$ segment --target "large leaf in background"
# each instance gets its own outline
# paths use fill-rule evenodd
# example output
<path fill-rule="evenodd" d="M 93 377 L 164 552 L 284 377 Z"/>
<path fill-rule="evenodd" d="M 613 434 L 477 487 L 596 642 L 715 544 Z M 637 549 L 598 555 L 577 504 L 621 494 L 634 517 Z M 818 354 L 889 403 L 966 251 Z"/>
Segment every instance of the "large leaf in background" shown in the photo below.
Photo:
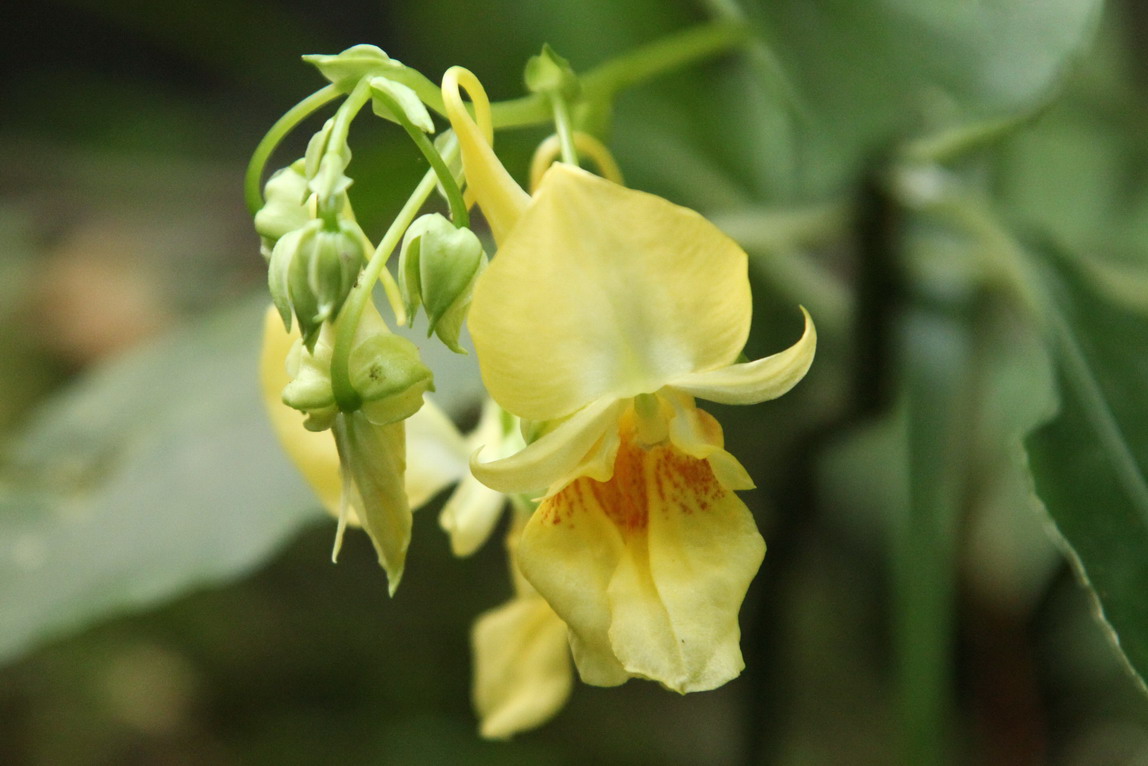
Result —
<path fill-rule="evenodd" d="M 861 3 L 850 0 L 783 0 L 762 4 L 762 17 L 770 40 L 811 113 L 797 133 L 805 155 L 818 158 L 816 163 L 806 163 L 805 172 L 821 174 L 806 178 L 806 193 L 831 189 L 842 180 L 841 171 L 849 172 L 907 132 L 931 132 L 950 124 L 1020 111 L 1045 99 L 1061 73 L 1091 39 L 1103 0 L 986 0 L 877 0 Z"/>
<path fill-rule="evenodd" d="M 1053 257 L 1050 282 L 1057 310 L 1052 330 L 1062 400 L 1059 415 L 1028 437 L 1026 445 L 1036 490 L 1060 532 L 1081 579 L 1088 584 L 1098 600 L 1100 617 L 1112 628 L 1114 638 L 1142 684 L 1148 673 L 1148 481 L 1148 394 L 1148 315 L 1141 306 L 1122 302 L 1084 267 Z"/>
<path fill-rule="evenodd" d="M 0 662 L 39 643 L 118 612 L 150 605 L 203 585 L 223 583 L 257 567 L 305 523 L 321 517 L 312 495 L 283 456 L 265 419 L 255 376 L 265 299 L 260 298 L 212 317 L 201 324 L 128 355 L 92 375 L 42 409 L 17 448 L 0 492 Z M 431 350 L 440 390 L 439 402 L 456 411 L 477 398 L 477 376 L 467 370 L 467 359 Z"/>

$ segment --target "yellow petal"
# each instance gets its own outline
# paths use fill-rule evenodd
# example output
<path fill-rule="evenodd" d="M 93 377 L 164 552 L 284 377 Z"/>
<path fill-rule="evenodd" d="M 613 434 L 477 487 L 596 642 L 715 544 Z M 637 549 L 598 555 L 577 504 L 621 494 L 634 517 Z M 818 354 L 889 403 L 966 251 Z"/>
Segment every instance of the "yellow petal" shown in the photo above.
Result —
<path fill-rule="evenodd" d="M 600 441 L 615 429 L 620 414 L 628 403 L 603 399 L 587 406 L 551 431 L 512 456 L 484 463 L 479 461 L 477 451 L 471 459 L 471 472 L 485 485 L 501 492 L 524 492 L 547 489 L 575 473 Z"/>
<path fill-rule="evenodd" d="M 565 625 L 540 596 L 518 597 L 480 616 L 473 629 L 472 642 L 474 657 L 474 704 L 480 718 L 480 731 L 484 738 L 503 739 L 546 722 L 565 704 L 572 687 L 572 673 Z"/>
<path fill-rule="evenodd" d="M 805 327 L 801 339 L 786 350 L 753 362 L 732 365 L 718 369 L 681 375 L 669 382 L 672 387 L 700 398 L 725 404 L 752 404 L 776 398 L 786 393 L 804 377 L 813 360 L 816 347 L 816 330 L 809 314 L 802 308 L 805 319 Z"/>
<path fill-rule="evenodd" d="M 489 102 L 480 81 L 468 70 L 456 66 L 448 69 L 443 78 L 442 89 L 445 111 L 458 138 L 465 176 L 469 192 L 474 194 L 497 242 L 501 243 L 513 228 L 530 200 L 505 169 L 492 150 L 493 132 L 490 120 Z M 460 87 L 466 90 L 472 98 L 478 125 L 462 103 Z"/>
<path fill-rule="evenodd" d="M 423 406 L 406 421 L 407 465 L 405 485 L 411 508 L 416 509 L 427 502 L 445 487 L 469 475 L 467 444 L 457 428 L 446 414 L 429 398 L 425 398 Z"/>
<path fill-rule="evenodd" d="M 485 486 L 464 467 L 464 475 L 440 513 L 439 524 L 449 535 L 453 554 L 462 557 L 471 555 L 486 541 L 498 520 L 507 499 L 504 494 Z M 504 411 L 489 399 L 485 402 L 479 423 L 466 440 L 468 446 L 475 449 L 489 444 L 494 457 L 505 457 L 519 450 L 524 444 L 516 428 L 506 434 L 503 423 Z"/>
<path fill-rule="evenodd" d="M 652 497 L 665 496 L 663 504 L 651 506 L 645 535 L 631 535 L 627 542 L 627 553 L 608 591 L 614 616 L 609 637 L 619 660 L 630 673 L 658 681 L 679 694 L 716 688 L 738 676 L 744 667 L 739 644 L 738 612 L 746 591 L 764 557 L 765 545 L 747 508 L 735 494 L 724 489 L 707 465 L 664 447 L 654 451 L 649 477 Z"/>
<path fill-rule="evenodd" d="M 543 502 L 524 530 L 517 555 L 522 573 L 570 627 L 572 650 L 584 682 L 611 686 L 630 676 L 646 677 L 682 693 L 714 688 L 736 677 L 742 668 L 737 614 L 746 590 L 762 560 L 765 546 L 745 505 L 716 479 L 708 463 L 685 455 L 668 442 L 646 450 L 633 441 L 632 425 L 624 424 L 613 477 L 605 483 L 582 477 Z"/>
<path fill-rule="evenodd" d="M 562 417 L 601 397 L 621 399 L 656 391 L 669 381 L 692 372 L 726 366 L 736 359 L 747 337 L 752 316 L 746 255 L 735 243 L 697 213 L 650 194 L 631 190 L 560 162 L 546 172 L 535 198 L 476 285 L 468 321 L 486 388 L 505 409 L 529 420 L 549 420 Z"/>
<path fill-rule="evenodd" d="M 672 389 L 666 389 L 659 396 L 670 404 L 672 409 L 668 432 L 669 439 L 678 450 L 694 458 L 707 461 L 721 485 L 730 490 L 746 490 L 755 488 L 753 480 L 737 458 L 724 449 L 724 436 L 721 426 L 712 416 L 696 407 L 693 397 Z"/>

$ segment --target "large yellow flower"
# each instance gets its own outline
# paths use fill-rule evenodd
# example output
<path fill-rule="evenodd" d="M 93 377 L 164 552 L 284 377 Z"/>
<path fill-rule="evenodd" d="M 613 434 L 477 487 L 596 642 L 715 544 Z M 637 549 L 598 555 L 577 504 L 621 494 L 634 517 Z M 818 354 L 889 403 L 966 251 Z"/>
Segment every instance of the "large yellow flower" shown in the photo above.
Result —
<path fill-rule="evenodd" d="M 817 336 L 807 313 L 804 336 L 788 350 L 753 362 L 735 363 L 748 336 L 752 312 L 745 252 L 700 215 L 655 196 L 623 187 L 565 163 L 547 170 L 532 198 L 516 185 L 491 151 L 485 94 L 471 73 L 455 68 L 443 78 L 444 102 L 460 144 L 468 186 L 489 222 L 500 247 L 476 285 L 468 321 L 486 388 L 502 408 L 537 425 L 540 437 L 514 456 L 487 463 L 471 461 L 476 477 L 502 492 L 540 491 L 546 497 L 523 531 L 517 557 L 522 573 L 568 625 L 575 660 L 584 682 L 612 686 L 632 677 L 649 678 L 679 692 L 716 688 L 742 670 L 737 612 L 766 549 L 749 512 L 733 491 L 754 486 L 741 464 L 725 450 L 720 425 L 695 405 L 695 397 L 727 404 L 750 404 L 781 396 L 804 376 L 813 358 Z M 461 103 L 460 84 L 473 96 L 477 124 Z"/>

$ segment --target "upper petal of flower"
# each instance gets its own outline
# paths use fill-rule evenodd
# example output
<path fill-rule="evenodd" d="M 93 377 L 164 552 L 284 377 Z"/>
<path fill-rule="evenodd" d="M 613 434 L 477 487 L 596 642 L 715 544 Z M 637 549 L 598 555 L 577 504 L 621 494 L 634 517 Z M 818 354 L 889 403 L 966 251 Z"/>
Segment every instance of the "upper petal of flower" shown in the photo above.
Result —
<path fill-rule="evenodd" d="M 619 399 L 656 391 L 668 382 L 688 374 L 728 366 L 741 351 L 749 332 L 751 304 L 746 255 L 735 243 L 697 213 L 650 194 L 626 188 L 560 162 L 547 171 L 535 197 L 476 284 L 468 321 L 486 388 L 505 409 L 529 420 L 547 420 L 562 417 L 601 397 Z"/>
<path fill-rule="evenodd" d="M 809 314 L 802 308 L 805 320 L 804 334 L 794 345 L 783 351 L 752 362 L 732 365 L 712 370 L 688 373 L 674 378 L 669 384 L 674 388 L 700 398 L 725 404 L 753 404 L 782 396 L 804 377 L 813 360 L 816 348 L 816 330 Z"/>

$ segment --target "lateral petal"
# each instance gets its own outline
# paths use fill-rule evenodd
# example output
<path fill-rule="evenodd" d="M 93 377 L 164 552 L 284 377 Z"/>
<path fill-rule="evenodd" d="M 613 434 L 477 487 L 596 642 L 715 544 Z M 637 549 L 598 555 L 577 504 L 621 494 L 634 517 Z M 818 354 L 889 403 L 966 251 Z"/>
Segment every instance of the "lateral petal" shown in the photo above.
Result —
<path fill-rule="evenodd" d="M 651 496 L 661 500 L 650 508 L 645 541 L 631 540 L 625 561 L 609 590 L 614 620 L 609 633 L 615 653 L 628 672 L 658 681 L 679 694 L 716 688 L 736 677 L 744 667 L 739 645 L 738 613 L 749 584 L 763 561 L 765 545 L 746 506 L 735 494 L 721 486 L 706 462 L 699 461 L 666 448 L 656 449 L 648 476 Z"/>
<path fill-rule="evenodd" d="M 525 492 L 548 489 L 561 480 L 568 480 L 584 462 L 597 443 L 615 429 L 620 413 L 629 403 L 604 398 L 589 404 L 552 430 L 510 457 L 483 463 L 479 461 L 477 451 L 470 459 L 471 472 L 486 486 L 504 493 Z"/>
<path fill-rule="evenodd" d="M 585 479 L 576 481 L 543 502 L 530 518 L 518 544 L 517 561 L 523 575 L 569 627 L 569 642 L 582 682 L 598 686 L 614 686 L 625 682 L 630 676 L 618 661 L 608 636 L 612 615 L 607 590 L 625 550 L 621 533 L 601 508 L 590 487 L 592 480 Z"/>
<path fill-rule="evenodd" d="M 671 387 L 700 398 L 725 404 L 746 405 L 777 398 L 786 393 L 803 378 L 812 363 L 816 348 L 816 330 L 809 314 L 802 308 L 805 319 L 805 328 L 802 336 L 791 348 L 753 362 L 737 364 L 702 372 L 693 372 L 678 376 L 668 382 Z"/>

